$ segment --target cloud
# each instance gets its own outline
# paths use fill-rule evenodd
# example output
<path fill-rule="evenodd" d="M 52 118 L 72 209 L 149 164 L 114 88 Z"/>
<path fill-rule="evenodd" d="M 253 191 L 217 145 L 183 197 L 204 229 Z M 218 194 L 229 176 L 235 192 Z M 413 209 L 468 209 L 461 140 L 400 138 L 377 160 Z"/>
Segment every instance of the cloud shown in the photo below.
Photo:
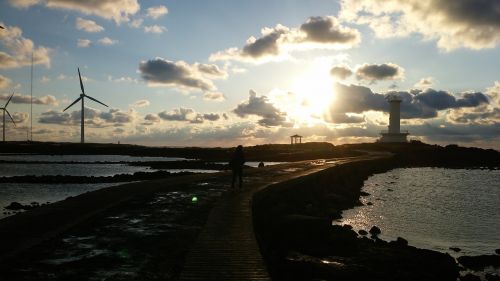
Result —
<path fill-rule="evenodd" d="M 128 83 L 138 83 L 138 80 L 134 78 L 128 76 L 124 76 L 117 78 L 113 78 L 112 76 L 108 76 L 108 81 L 119 83 L 127 82 Z"/>
<path fill-rule="evenodd" d="M 151 86 L 169 86 L 178 87 L 186 89 L 206 91 L 214 91 L 216 88 L 212 81 L 204 77 L 198 68 L 197 64 L 193 65 L 190 65 L 183 61 L 174 62 L 159 57 L 154 59 L 146 61 L 142 61 L 139 65 L 139 71 L 143 79 Z"/>
<path fill-rule="evenodd" d="M 434 83 L 434 78 L 432 77 L 424 77 L 426 78 L 421 78 L 414 86 L 417 88 L 423 89 L 430 88 Z"/>
<path fill-rule="evenodd" d="M 114 45 L 118 43 L 118 40 L 115 40 L 108 37 L 104 37 L 104 38 L 99 39 L 97 42 L 102 45 L 107 46 L 109 46 Z"/>
<path fill-rule="evenodd" d="M 136 113 L 133 109 L 125 112 L 118 109 L 109 109 L 107 112 L 85 107 L 85 125 L 90 127 L 99 128 L 120 126 L 126 124 L 132 123 L 137 118 Z M 69 126 L 78 125 L 80 124 L 81 112 L 80 110 L 69 113 L 51 110 L 52 111 L 43 112 L 37 121 L 42 124 L 52 124 Z"/>
<path fill-rule="evenodd" d="M 144 19 L 135 19 L 133 20 L 128 24 L 132 27 L 135 28 L 140 28 L 142 26 L 143 20 Z"/>
<path fill-rule="evenodd" d="M 256 92 L 250 89 L 249 95 L 249 99 L 239 104 L 233 111 L 238 117 L 244 118 L 248 116 L 253 115 L 257 116 L 261 118 L 257 123 L 265 127 L 282 126 L 290 126 L 290 124 L 287 120 L 287 114 L 283 112 L 276 107 L 268 100 L 267 96 L 257 96 Z"/>
<path fill-rule="evenodd" d="M 29 114 L 24 112 L 14 112 L 13 114 L 12 112 L 12 117 L 15 123 L 19 125 L 19 124 L 23 123 L 29 119 Z"/>
<path fill-rule="evenodd" d="M 150 104 L 151 103 L 147 100 L 139 100 L 135 102 L 130 106 L 137 108 L 140 108 L 149 106 Z"/>
<path fill-rule="evenodd" d="M 2 75 L 0 75 L 0 89 L 4 89 L 9 87 L 11 85 L 12 81 L 12 80 L 7 77 L 6 77 Z"/>
<path fill-rule="evenodd" d="M 352 75 L 353 72 L 351 70 L 348 66 L 342 65 L 338 65 L 340 66 L 335 66 L 330 70 L 330 74 L 335 77 L 339 79 L 343 80 L 347 78 Z"/>
<path fill-rule="evenodd" d="M 47 96 L 37 97 L 33 97 L 33 104 L 44 105 L 50 105 L 57 106 L 59 103 L 57 99 L 54 96 L 50 95 L 45 95 Z M 22 104 L 30 104 L 31 102 L 31 96 L 27 95 L 15 94 L 12 98 L 11 103 Z M 11 94 L 0 94 L 0 100 L 7 100 L 10 98 Z"/>
<path fill-rule="evenodd" d="M 168 10 L 166 6 L 161 5 L 159 6 L 151 7 L 146 10 L 147 14 L 147 16 L 153 18 L 153 19 L 157 19 L 167 14 L 168 14 Z"/>
<path fill-rule="evenodd" d="M 266 27 L 261 30 L 261 37 L 257 38 L 252 36 L 248 38 L 246 43 L 241 49 L 233 47 L 210 55 L 210 61 L 227 60 L 233 60 L 258 63 L 270 60 L 279 60 L 288 57 L 290 52 L 298 50 L 327 49 L 331 49 L 350 48 L 358 45 L 361 39 L 359 31 L 347 27 L 341 26 L 336 18 L 332 16 L 324 17 L 311 17 L 298 28 L 290 28 L 280 24 L 277 25 L 273 28 Z"/>
<path fill-rule="evenodd" d="M 215 101 L 224 101 L 226 99 L 223 93 L 217 92 L 205 92 L 203 96 L 204 100 Z"/>
<path fill-rule="evenodd" d="M 500 42 L 500 5 L 498 1 L 484 0 L 425 1 L 417 0 L 390 0 L 382 1 L 360 0 L 342 0 L 341 5 L 340 17 L 343 21 L 368 25 L 378 37 L 384 38 L 391 37 L 403 37 L 415 33 L 421 34 L 425 40 L 437 40 L 437 47 L 449 51 L 458 48 L 480 49 L 493 48 Z"/>
<path fill-rule="evenodd" d="M 364 64 L 358 67 L 356 71 L 356 75 L 358 80 L 366 80 L 372 82 L 379 80 L 393 80 L 400 79 L 404 77 L 404 69 L 396 64 L 390 63 L 384 63 L 382 64 Z"/>
<path fill-rule="evenodd" d="M 401 108 L 401 117 L 404 119 L 421 118 L 419 119 L 433 118 L 438 116 L 438 111 L 448 109 L 452 109 L 470 107 L 470 108 L 488 104 L 488 99 L 484 94 L 479 92 L 473 93 L 462 93 L 459 98 L 445 91 L 437 91 L 430 88 L 425 90 L 414 90 L 409 92 L 403 91 L 396 92 L 392 91 L 386 94 L 396 94 L 402 99 Z M 338 82 L 335 87 L 336 98 L 330 107 L 330 112 L 337 114 L 340 113 L 361 113 L 369 111 L 376 111 L 387 112 L 389 107 L 384 94 L 373 93 L 370 88 L 354 85 L 345 85 Z"/>
<path fill-rule="evenodd" d="M 137 0 L 105 0 L 93 1 L 71 0 L 8 0 L 12 5 L 19 8 L 27 8 L 31 6 L 39 4 L 51 8 L 76 11 L 88 15 L 95 15 L 106 19 L 115 21 L 118 24 L 129 21 L 129 16 L 136 14 L 140 10 L 140 6 Z"/>
<path fill-rule="evenodd" d="M 198 113 L 194 110 L 190 108 L 185 108 L 181 107 L 181 108 L 170 110 L 172 111 L 163 111 L 158 114 L 159 118 L 166 121 L 173 121 L 188 122 L 192 124 L 199 124 L 204 123 L 205 120 L 212 121 L 216 121 L 221 119 L 221 115 L 217 113 L 203 113 L 205 114 Z"/>
<path fill-rule="evenodd" d="M 158 25 L 153 25 L 149 26 L 144 26 L 144 30 L 146 33 L 161 34 L 167 30 L 166 27 Z"/>
<path fill-rule="evenodd" d="M 197 63 L 195 65 L 200 73 L 201 73 L 209 77 L 216 78 L 227 78 L 228 75 L 226 71 L 220 69 L 217 65 L 213 64 L 205 64 Z"/>
<path fill-rule="evenodd" d="M 104 31 L 104 28 L 95 22 L 91 20 L 88 20 L 78 17 L 75 22 L 75 25 L 78 30 L 82 30 L 91 33 L 101 32 Z"/>
<path fill-rule="evenodd" d="M 357 30 L 350 28 L 341 26 L 336 18 L 332 16 L 328 16 L 324 17 L 310 17 L 305 23 L 300 26 L 300 29 L 304 34 L 303 42 L 313 42 L 327 44 L 333 44 L 341 46 L 354 46 L 358 44 L 360 40 L 360 35 Z"/>
<path fill-rule="evenodd" d="M 157 123 L 161 121 L 161 119 L 158 115 L 154 114 L 147 114 L 144 118 L 144 120 L 147 122 L 142 124 L 145 125 L 152 125 L 153 123 Z"/>
<path fill-rule="evenodd" d="M 22 31 L 19 27 L 11 26 L 6 26 L 4 23 L 0 22 L 1 26 L 5 27 L 0 34 L 0 43 L 6 51 L 0 51 L 0 69 L 18 68 L 31 65 L 31 59 L 33 53 L 33 63 L 36 65 L 44 65 L 49 68 L 51 63 L 50 55 L 51 49 L 41 46 L 35 48 L 33 41 L 22 36 Z"/>
<path fill-rule="evenodd" d="M 85 39 L 78 39 L 77 43 L 77 47 L 81 48 L 85 48 L 90 47 L 92 43 L 91 40 Z"/>

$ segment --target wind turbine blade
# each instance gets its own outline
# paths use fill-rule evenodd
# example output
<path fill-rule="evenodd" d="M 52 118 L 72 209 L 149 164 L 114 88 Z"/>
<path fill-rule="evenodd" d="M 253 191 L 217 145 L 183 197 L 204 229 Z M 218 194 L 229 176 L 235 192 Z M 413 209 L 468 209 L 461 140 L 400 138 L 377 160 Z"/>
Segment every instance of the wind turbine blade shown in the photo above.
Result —
<path fill-rule="evenodd" d="M 82 97 L 79 97 L 79 98 L 75 100 L 75 101 L 66 108 L 62 111 L 64 112 L 65 111 L 76 103 L 82 99 Z"/>
<path fill-rule="evenodd" d="M 14 91 L 13 93 L 8 100 L 4 107 L 5 109 L 11 100 L 14 94 Z"/>
<path fill-rule="evenodd" d="M 8 115 L 13 123 L 15 127 L 17 127 L 16 124 L 14 120 L 10 114 L 8 110 L 4 109 L 5 111 Z"/>
<path fill-rule="evenodd" d="M 99 101 L 98 100 L 87 95 L 84 96 L 92 100 L 105 106 L 108 107 L 107 105 Z"/>
<path fill-rule="evenodd" d="M 79 78 L 81 89 L 83 94 L 85 94 L 84 88 L 80 72 L 79 68 L 78 67 L 78 72 Z"/>

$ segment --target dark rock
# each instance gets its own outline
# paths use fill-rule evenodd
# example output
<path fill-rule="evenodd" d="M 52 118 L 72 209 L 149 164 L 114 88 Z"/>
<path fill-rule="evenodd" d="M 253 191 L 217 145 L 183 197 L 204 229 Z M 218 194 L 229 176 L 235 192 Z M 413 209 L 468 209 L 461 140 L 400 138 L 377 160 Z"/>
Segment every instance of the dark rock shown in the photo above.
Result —
<path fill-rule="evenodd" d="M 460 277 L 460 281 L 481 281 L 480 277 L 472 274 L 470 273 L 469 273 L 465 275 Z"/>
<path fill-rule="evenodd" d="M 500 255 L 500 249 L 496 249 L 495 252 L 496 254 Z"/>
<path fill-rule="evenodd" d="M 16 202 L 12 202 L 6 207 L 5 208 L 5 209 L 12 210 L 22 210 L 26 207 L 20 203 Z"/>
<path fill-rule="evenodd" d="M 486 280 L 489 281 L 500 281 L 500 276 L 495 274 L 487 273 L 485 276 Z"/>
<path fill-rule="evenodd" d="M 358 231 L 359 234 L 364 236 L 368 234 L 368 232 L 362 229 Z"/>
<path fill-rule="evenodd" d="M 358 199 L 355 203 L 355 206 L 364 206 L 364 204 L 359 200 Z"/>
<path fill-rule="evenodd" d="M 360 196 L 368 196 L 371 194 L 363 191 L 362 191 L 360 192 Z"/>
<path fill-rule="evenodd" d="M 349 230 L 352 230 L 354 228 L 352 226 L 348 224 L 344 224 L 342 227 Z"/>
<path fill-rule="evenodd" d="M 376 227 L 378 226 L 373 226 L 369 231 L 369 233 L 373 236 L 379 236 L 377 235 L 381 234 L 381 232 L 380 228 Z"/>
<path fill-rule="evenodd" d="M 462 256 L 458 258 L 457 259 L 458 262 L 467 268 L 475 270 L 481 270 L 488 266 L 499 267 L 500 267 L 500 255 L 482 255 L 478 256 Z"/>
<path fill-rule="evenodd" d="M 389 188 L 386 190 L 392 192 L 393 190 Z"/>
<path fill-rule="evenodd" d="M 367 202 L 366 206 L 367 205 L 370 206 L 374 204 L 371 202 Z"/>
<path fill-rule="evenodd" d="M 405 239 L 401 237 L 397 237 L 396 241 L 398 245 L 404 246 L 408 246 L 408 241 Z"/>
<path fill-rule="evenodd" d="M 460 252 L 461 250 L 461 248 L 457 247 L 449 247 L 449 249 L 454 251 L 455 252 Z"/>

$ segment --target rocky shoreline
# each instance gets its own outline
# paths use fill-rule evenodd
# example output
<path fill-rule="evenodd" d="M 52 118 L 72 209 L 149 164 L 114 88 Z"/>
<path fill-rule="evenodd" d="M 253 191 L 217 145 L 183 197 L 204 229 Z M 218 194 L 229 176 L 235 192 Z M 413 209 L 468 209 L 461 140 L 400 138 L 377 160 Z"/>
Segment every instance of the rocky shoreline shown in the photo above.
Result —
<path fill-rule="evenodd" d="M 348 209 L 360 204 L 359 200 L 364 180 L 374 173 L 382 173 L 395 168 L 416 166 L 471 167 L 466 163 L 467 157 L 453 163 L 447 160 L 461 155 L 450 155 L 446 158 L 426 158 L 433 161 L 424 161 L 425 155 L 417 155 L 408 150 L 407 154 L 397 153 L 393 158 L 366 161 L 346 164 L 295 180 L 274 185 L 256 194 L 253 204 L 256 234 L 274 280 L 451 280 L 477 280 L 475 275 L 469 273 L 460 277 L 460 271 L 466 268 L 476 270 L 489 266 L 498 266 L 500 255 L 491 255 L 480 257 L 462 257 L 458 259 L 460 267 L 454 258 L 447 254 L 413 247 L 403 238 L 388 242 L 377 238 L 378 229 L 371 229 L 372 235 L 368 237 L 368 231 L 355 232 L 349 225 L 339 226 L 331 226 L 332 220 L 340 218 L 342 210 Z M 498 157 L 492 157 L 493 162 L 472 161 L 468 163 L 477 167 L 486 166 L 496 170 Z M 497 275 L 487 274 L 487 280 L 499 280 Z"/>

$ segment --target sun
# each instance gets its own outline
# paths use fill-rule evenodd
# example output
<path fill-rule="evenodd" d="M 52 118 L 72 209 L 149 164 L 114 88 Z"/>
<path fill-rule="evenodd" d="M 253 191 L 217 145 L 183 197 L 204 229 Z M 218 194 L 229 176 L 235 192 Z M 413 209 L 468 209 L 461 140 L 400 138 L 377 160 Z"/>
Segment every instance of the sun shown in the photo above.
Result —
<path fill-rule="evenodd" d="M 331 63 L 328 61 L 323 61 L 319 60 L 313 62 L 303 73 L 292 82 L 292 91 L 296 96 L 296 101 L 293 107 L 288 111 L 291 117 L 302 123 L 308 124 L 323 123 L 323 117 L 327 112 L 334 98 L 334 80 L 330 73 Z"/>

